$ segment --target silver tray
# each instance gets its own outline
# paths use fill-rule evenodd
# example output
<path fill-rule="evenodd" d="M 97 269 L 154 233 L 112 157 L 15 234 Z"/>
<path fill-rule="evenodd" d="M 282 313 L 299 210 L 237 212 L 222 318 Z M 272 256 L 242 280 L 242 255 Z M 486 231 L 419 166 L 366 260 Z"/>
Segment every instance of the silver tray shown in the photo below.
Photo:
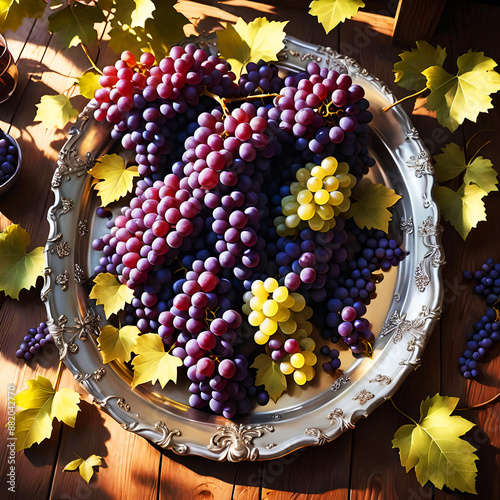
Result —
<path fill-rule="evenodd" d="M 217 460 L 239 461 L 276 458 L 307 445 L 319 445 L 334 439 L 372 411 L 395 392 L 409 374 L 420 365 L 421 356 L 436 321 L 440 316 L 442 300 L 441 268 L 444 264 L 438 209 L 433 197 L 434 178 L 431 158 L 405 112 L 398 106 L 383 114 L 382 108 L 396 100 L 389 88 L 353 60 L 330 49 L 311 45 L 289 37 L 279 57 L 279 66 L 285 70 L 301 70 L 311 61 L 348 74 L 364 87 L 374 118 L 370 125 L 373 132 L 371 155 L 378 161 L 369 174 L 373 179 L 392 187 L 404 197 L 395 206 L 390 232 L 410 254 L 377 288 L 377 297 L 369 307 L 367 315 L 376 338 L 373 348 L 373 357 L 355 357 L 342 352 L 342 373 L 335 381 L 324 373 L 305 390 L 298 389 L 244 417 L 230 420 L 190 408 L 181 387 L 168 384 L 163 391 L 158 385 L 145 384 L 132 390 L 130 386 L 131 372 L 123 365 L 112 363 L 104 365 L 95 340 L 105 322 L 103 311 L 88 299 L 85 279 L 92 274 L 97 257 L 91 249 L 92 238 L 105 233 L 105 223 L 94 216 L 97 204 L 87 169 L 113 146 L 108 126 L 93 119 L 93 110 L 88 107 L 82 112 L 59 156 L 58 165 L 52 181 L 55 202 L 48 212 L 50 230 L 46 248 L 45 282 L 41 295 L 48 312 L 49 328 L 63 360 L 76 379 L 101 407 L 120 423 L 125 430 L 137 433 L 159 445 L 180 454 L 193 454 Z M 212 38 L 198 43 L 211 51 L 217 50 Z"/>

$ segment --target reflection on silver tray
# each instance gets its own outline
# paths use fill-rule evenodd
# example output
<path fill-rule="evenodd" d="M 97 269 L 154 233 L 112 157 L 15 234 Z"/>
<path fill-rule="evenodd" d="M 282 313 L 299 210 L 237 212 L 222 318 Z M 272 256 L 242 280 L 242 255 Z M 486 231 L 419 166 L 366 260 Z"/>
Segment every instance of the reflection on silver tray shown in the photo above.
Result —
<path fill-rule="evenodd" d="M 390 186 L 403 196 L 394 209 L 390 232 L 410 254 L 377 289 L 377 298 L 369 307 L 368 315 L 376 337 L 372 358 L 343 356 L 340 376 L 335 381 L 325 375 L 305 390 L 299 390 L 246 416 L 231 421 L 189 407 L 180 388 L 168 384 L 163 391 L 157 385 L 140 386 L 133 391 L 130 386 L 130 372 L 126 367 L 115 364 L 104 365 L 94 339 L 105 322 L 103 312 L 87 298 L 86 277 L 92 275 L 96 257 L 91 250 L 92 238 L 103 233 L 102 221 L 93 218 L 95 201 L 86 171 L 113 146 L 107 125 L 92 118 L 93 110 L 87 107 L 80 116 L 59 156 L 58 167 L 51 182 L 56 201 L 48 213 L 50 232 L 46 248 L 45 284 L 41 295 L 47 306 L 50 329 L 62 358 L 76 379 L 103 409 L 113 416 L 123 427 L 179 454 L 194 454 L 217 460 L 239 461 L 276 458 L 306 445 L 320 445 L 337 437 L 393 394 L 411 371 L 419 366 L 422 353 L 441 310 L 442 294 L 441 271 L 444 261 L 440 238 L 439 213 L 433 198 L 434 177 L 430 156 L 404 111 L 397 107 L 384 114 L 382 108 L 396 100 L 390 90 L 353 60 L 327 48 L 318 47 L 287 37 L 285 49 L 279 55 L 279 66 L 286 70 L 301 70 L 313 59 L 321 66 L 348 73 L 354 82 L 363 85 L 374 117 L 371 127 L 374 139 L 370 152 L 377 162 L 369 176 Z M 217 50 L 213 38 L 197 42 L 212 51 Z"/>

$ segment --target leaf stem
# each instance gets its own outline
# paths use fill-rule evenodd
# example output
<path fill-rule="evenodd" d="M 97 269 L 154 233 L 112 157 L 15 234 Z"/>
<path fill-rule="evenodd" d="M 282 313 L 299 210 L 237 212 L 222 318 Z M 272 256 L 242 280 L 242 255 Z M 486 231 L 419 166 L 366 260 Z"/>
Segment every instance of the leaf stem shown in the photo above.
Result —
<path fill-rule="evenodd" d="M 96 64 L 93 60 L 88 51 L 87 47 L 82 43 L 80 43 L 80 45 L 82 48 L 82 49 L 90 62 L 93 68 L 101 75 L 103 75 L 102 71 L 98 68 Z"/>
<path fill-rule="evenodd" d="M 61 360 L 60 360 L 58 368 L 54 385 L 54 389 L 56 392 L 58 391 L 62 375 L 62 373 L 64 366 L 64 362 Z"/>
<path fill-rule="evenodd" d="M 410 420 L 416 425 L 418 425 L 418 423 L 413 419 L 398 408 L 392 398 L 392 397 L 387 398 L 390 400 L 394 408 L 401 414 Z"/>
<path fill-rule="evenodd" d="M 413 94 L 407 96 L 383 108 L 383 112 L 387 111 L 393 107 L 401 103 L 406 100 L 410 99 L 417 96 L 421 94 L 427 90 L 427 86 L 425 88 Z"/>
<path fill-rule="evenodd" d="M 467 164 L 468 165 L 470 165 L 482 149 L 490 143 L 493 141 L 491 140 L 489 140 L 479 148 L 471 158 Z"/>
<path fill-rule="evenodd" d="M 498 394 L 489 400 L 486 401 L 478 404 L 471 407 L 463 408 L 456 408 L 455 411 L 465 411 L 477 409 L 484 409 L 490 405 L 493 404 L 500 402 L 500 393 L 498 393 Z"/>

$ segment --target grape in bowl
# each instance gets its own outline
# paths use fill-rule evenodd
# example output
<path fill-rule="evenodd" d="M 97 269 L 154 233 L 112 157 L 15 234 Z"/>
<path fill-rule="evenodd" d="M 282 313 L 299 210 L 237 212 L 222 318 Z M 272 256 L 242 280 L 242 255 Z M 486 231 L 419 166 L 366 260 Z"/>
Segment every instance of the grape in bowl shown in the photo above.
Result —
<path fill-rule="evenodd" d="M 0 195 L 6 192 L 11 188 L 19 174 L 22 161 L 22 156 L 20 147 L 15 139 L 2 131 L 0 131 Z"/>

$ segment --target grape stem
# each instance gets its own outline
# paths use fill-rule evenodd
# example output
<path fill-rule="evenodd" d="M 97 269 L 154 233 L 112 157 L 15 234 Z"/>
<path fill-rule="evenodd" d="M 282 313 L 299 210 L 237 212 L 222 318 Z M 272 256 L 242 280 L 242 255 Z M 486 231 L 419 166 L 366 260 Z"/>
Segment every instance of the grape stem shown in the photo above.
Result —
<path fill-rule="evenodd" d="M 392 397 L 387 398 L 390 400 L 394 408 L 401 414 L 410 420 L 416 425 L 418 425 L 418 423 L 413 419 L 397 407 L 392 398 Z"/>
<path fill-rule="evenodd" d="M 221 97 L 205 89 L 201 95 L 207 96 L 213 99 L 220 104 L 226 117 L 231 114 L 227 105 L 228 104 L 236 102 L 246 102 L 253 99 L 257 99 L 271 97 L 276 97 L 280 94 L 273 93 L 267 94 L 263 94 L 251 95 L 242 97 L 234 98 L 227 98 Z"/>
<path fill-rule="evenodd" d="M 482 130 L 481 130 L 472 135 L 466 143 L 465 150 L 467 152 L 470 145 L 470 144 L 475 137 L 484 132 L 492 132 L 495 130 L 491 129 L 484 129 Z"/>
<path fill-rule="evenodd" d="M 483 409 L 487 407 L 492 404 L 498 403 L 500 400 L 500 393 L 498 393 L 498 394 L 489 400 L 486 401 L 478 404 L 471 407 L 463 408 L 456 408 L 456 411 L 466 411 L 476 409 Z"/>
<path fill-rule="evenodd" d="M 382 111 L 385 112 L 392 108 L 393 107 L 401 103 L 406 100 L 410 99 L 419 95 L 423 93 L 427 90 L 427 86 L 425 88 L 413 94 L 407 96 L 383 108 Z"/>
<path fill-rule="evenodd" d="M 476 151 L 467 164 L 468 165 L 470 165 L 474 160 L 481 150 L 490 143 L 493 142 L 490 140 L 485 143 Z"/>
<path fill-rule="evenodd" d="M 58 391 L 62 375 L 63 367 L 64 369 L 64 364 L 62 360 L 60 360 L 58 368 L 56 375 L 56 379 L 54 385 L 54 389 L 56 392 Z"/>

